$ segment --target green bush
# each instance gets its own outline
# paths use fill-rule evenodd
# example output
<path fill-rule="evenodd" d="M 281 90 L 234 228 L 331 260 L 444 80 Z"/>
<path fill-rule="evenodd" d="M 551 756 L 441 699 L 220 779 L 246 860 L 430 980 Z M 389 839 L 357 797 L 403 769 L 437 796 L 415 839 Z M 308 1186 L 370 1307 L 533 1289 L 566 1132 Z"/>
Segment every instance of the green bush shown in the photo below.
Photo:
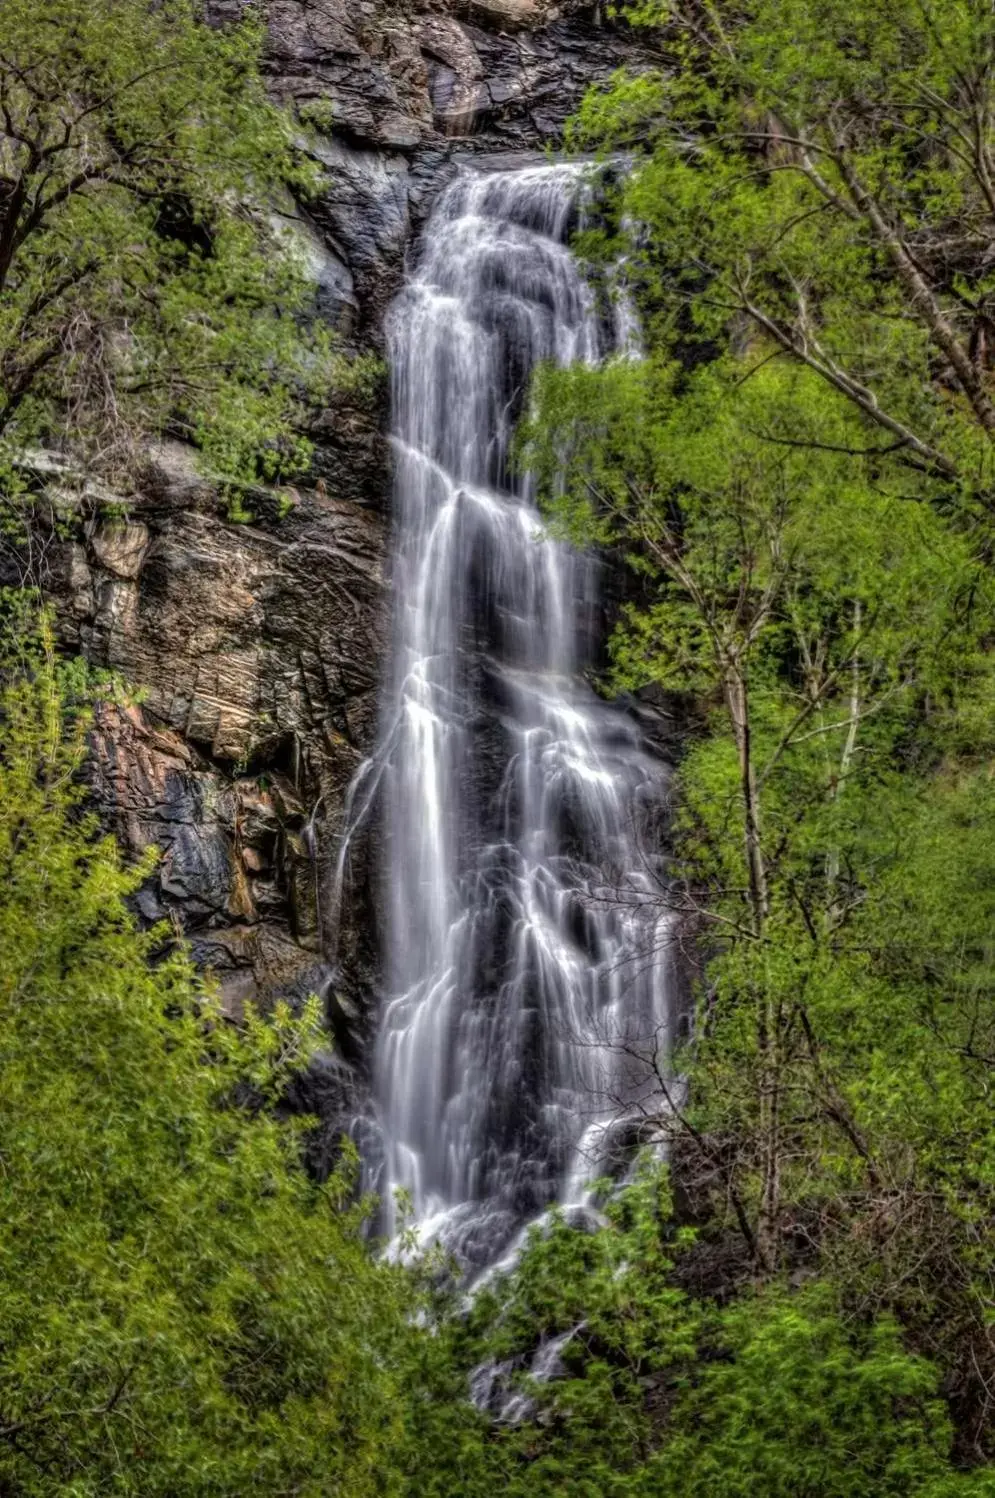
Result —
<path fill-rule="evenodd" d="M 296 1018 L 284 1009 L 235 1032 L 164 931 L 138 932 L 127 903 L 147 868 L 124 869 L 112 841 L 99 835 L 75 788 L 85 722 L 70 704 L 45 633 L 5 662 L 0 717 L 0 1490 L 23 1495 L 150 1495 L 341 1494 L 345 1498 L 403 1491 L 399 1469 L 410 1298 L 404 1277 L 367 1254 L 347 1166 L 319 1188 L 299 1168 L 300 1123 L 276 1122 L 270 1106 L 321 1035 L 315 1003 Z"/>

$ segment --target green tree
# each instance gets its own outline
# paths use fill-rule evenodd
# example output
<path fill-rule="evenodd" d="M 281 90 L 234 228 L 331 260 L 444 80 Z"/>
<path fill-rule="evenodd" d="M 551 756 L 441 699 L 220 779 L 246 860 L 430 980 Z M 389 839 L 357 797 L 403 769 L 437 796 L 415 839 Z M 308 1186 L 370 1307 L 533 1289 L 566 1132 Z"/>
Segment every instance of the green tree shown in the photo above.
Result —
<path fill-rule="evenodd" d="M 849 452 L 856 415 L 806 370 L 773 362 L 744 382 L 737 361 L 715 361 L 689 378 L 651 359 L 594 370 L 547 373 L 532 443 L 558 521 L 568 532 L 622 541 L 631 548 L 645 588 L 615 640 L 616 680 L 630 689 L 651 681 L 695 692 L 711 709 L 712 734 L 684 760 L 676 898 L 726 956 L 712 967 L 711 1046 L 702 1054 L 737 1062 L 708 1094 L 723 1098 L 723 1127 L 760 1172 L 751 1226 L 741 1221 L 760 1264 L 770 1271 L 778 1262 L 785 1154 L 797 1154 L 797 1138 L 783 1111 L 785 1089 L 841 1132 L 849 1149 L 867 1154 L 861 1131 L 827 1064 L 802 977 L 824 959 L 836 971 L 893 824 L 879 821 L 896 807 L 882 792 L 895 776 L 895 751 L 916 726 L 924 694 L 941 698 L 986 677 L 975 631 L 990 612 L 985 579 L 966 539 L 928 507 L 881 491 Z M 797 433 L 797 444 L 770 442 L 765 430 L 772 422 Z M 838 436 L 832 452 L 807 448 L 811 430 Z M 558 489 L 565 433 L 570 444 L 566 489 Z"/>
<path fill-rule="evenodd" d="M 674 1412 L 671 1429 L 658 1455 L 649 1463 L 644 1492 L 662 1498 L 834 1498 L 876 1498 L 880 1495 L 979 1496 L 992 1487 L 953 1471 L 949 1463 L 950 1421 L 939 1394 L 936 1369 L 903 1350 L 897 1325 L 884 1319 L 867 1328 L 847 1324 L 824 1286 L 794 1294 L 777 1293 L 743 1300 L 714 1318 L 708 1354 L 689 1382 Z"/>
<path fill-rule="evenodd" d="M 738 348 L 803 363 L 866 418 L 859 450 L 872 447 L 988 508 L 995 415 L 991 389 L 994 284 L 985 255 L 995 204 L 992 187 L 995 21 L 985 0 L 864 0 L 843 8 L 827 0 L 757 0 L 742 6 L 682 0 L 655 0 L 623 8 L 635 23 L 658 26 L 667 69 L 657 77 L 620 78 L 611 93 L 591 96 L 576 123 L 575 140 L 604 146 L 637 143 L 639 158 L 620 191 L 624 213 L 644 228 L 638 244 L 630 245 L 629 273 L 647 278 L 657 316 L 686 340 L 724 340 L 734 324 Z"/>
<path fill-rule="evenodd" d="M 633 691 L 653 682 L 692 695 L 701 725 L 680 763 L 673 881 L 660 895 L 694 926 L 706 961 L 694 1039 L 677 1063 L 690 1079 L 689 1101 L 660 1098 L 658 1126 L 672 1138 L 710 1232 L 738 1231 L 757 1279 L 775 1279 L 790 1263 L 831 1276 L 867 1317 L 889 1310 L 947 1372 L 963 1450 L 975 1459 L 990 1451 L 995 1261 L 981 1224 L 991 1220 L 992 922 L 988 880 L 992 593 L 987 268 L 975 253 L 986 233 L 993 26 L 990 7 L 876 0 L 854 7 L 758 4 L 635 6 L 633 19 L 656 23 L 669 72 L 618 80 L 584 105 L 575 139 L 634 156 L 587 251 L 624 267 L 644 315 L 646 357 L 593 370 L 543 371 L 525 439 L 554 527 L 578 540 L 613 544 L 628 556 L 638 581 L 614 639 L 615 684 Z"/>
<path fill-rule="evenodd" d="M 2 0 L 0 7 L 0 436 L 8 453 L 44 436 L 60 435 L 106 468 L 127 464 L 138 442 L 168 425 L 206 449 L 212 469 L 235 479 L 276 476 L 305 462 L 308 445 L 298 433 L 305 400 L 328 389 L 335 367 L 328 338 L 319 328 L 305 334 L 301 321 L 310 293 L 304 267 L 271 212 L 289 183 L 306 192 L 309 177 L 292 150 L 291 121 L 268 102 L 259 75 L 260 24 L 252 11 L 238 27 L 210 28 L 193 0 L 87 0 Z"/>
<path fill-rule="evenodd" d="M 451 1431 L 430 1445 L 418 1492 L 476 1498 L 499 1486 L 513 1498 L 830 1498 L 909 1494 L 919 1498 L 979 1498 L 994 1491 L 990 1474 L 959 1474 L 950 1462 L 952 1428 L 935 1365 L 906 1351 L 893 1318 L 853 1316 L 829 1284 L 815 1282 L 791 1291 L 781 1284 L 718 1303 L 693 1299 L 674 1282 L 696 1250 L 693 1232 L 674 1227 L 666 1172 L 646 1161 L 635 1183 L 605 1201 L 605 1219 L 596 1234 L 555 1218 L 532 1231 L 517 1267 L 478 1291 L 469 1313 L 441 1325 L 457 1365 L 491 1368 L 504 1383 L 504 1397 L 518 1395 L 519 1424 L 500 1424 L 483 1439 L 478 1428 L 467 1461 L 466 1423 L 458 1468 Z M 536 1347 L 557 1348 L 559 1368 L 551 1381 L 537 1381 L 530 1372 Z"/>
<path fill-rule="evenodd" d="M 115 849 L 83 811 L 76 785 L 85 717 L 73 703 L 81 674 L 58 667 L 43 631 L 41 640 L 6 657 L 0 710 L 0 1489 L 17 1494 L 340 1494 L 349 1498 L 403 1492 L 404 1380 L 415 1304 L 403 1272 L 371 1259 L 360 1236 L 363 1212 L 352 1201 L 348 1163 L 323 1187 L 309 1181 L 298 1161 L 304 1121 L 278 1122 L 274 1106 L 321 1036 L 314 1004 L 296 1018 L 284 1010 L 235 1032 L 162 930 L 140 934 L 126 906 L 145 870 L 123 870 Z"/>

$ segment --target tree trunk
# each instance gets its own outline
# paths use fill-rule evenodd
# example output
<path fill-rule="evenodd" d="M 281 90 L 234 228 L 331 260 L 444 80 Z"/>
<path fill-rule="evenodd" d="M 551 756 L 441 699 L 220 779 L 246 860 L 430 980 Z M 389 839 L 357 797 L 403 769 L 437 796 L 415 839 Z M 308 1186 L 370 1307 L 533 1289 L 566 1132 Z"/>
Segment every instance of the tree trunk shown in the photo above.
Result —
<path fill-rule="evenodd" d="M 26 177 L 22 174 L 14 183 L 9 184 L 7 192 L 0 199 L 0 294 L 4 290 L 17 248 L 18 238 L 18 227 L 26 198 Z"/>
<path fill-rule="evenodd" d="M 771 1274 L 777 1266 L 781 1179 L 780 1138 L 780 1024 L 779 1003 L 767 982 L 763 982 L 753 990 L 758 1058 L 758 1104 L 762 1183 L 760 1207 L 755 1238 L 757 1266 L 762 1274 Z M 768 881 L 761 840 L 761 823 L 755 769 L 753 760 L 748 690 L 738 660 L 727 661 L 724 676 L 724 691 L 738 753 L 750 910 L 750 922 L 754 937 L 761 938 L 769 909 Z"/>
<path fill-rule="evenodd" d="M 752 753 L 748 695 L 746 684 L 737 661 L 726 666 L 724 684 L 725 696 L 733 727 L 739 762 L 741 793 L 744 811 L 744 834 L 752 928 L 755 936 L 760 936 L 768 910 L 768 885 L 761 843 L 757 785 Z"/>
<path fill-rule="evenodd" d="M 836 162 L 853 199 L 890 259 L 910 298 L 913 307 L 922 317 L 934 341 L 947 358 L 983 429 L 991 439 L 995 440 L 995 407 L 989 397 L 980 373 L 974 364 L 967 349 L 963 346 L 901 237 L 889 224 L 876 200 L 860 180 L 844 148 L 836 142 Z"/>

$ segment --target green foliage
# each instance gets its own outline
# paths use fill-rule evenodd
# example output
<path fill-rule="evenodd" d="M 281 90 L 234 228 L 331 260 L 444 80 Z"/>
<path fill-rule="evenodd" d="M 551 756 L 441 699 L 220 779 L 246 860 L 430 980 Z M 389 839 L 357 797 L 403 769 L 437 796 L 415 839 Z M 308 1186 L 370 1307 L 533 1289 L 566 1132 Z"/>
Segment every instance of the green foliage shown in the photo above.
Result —
<path fill-rule="evenodd" d="M 989 381 L 994 283 L 981 251 L 991 220 L 995 22 L 984 0 L 937 6 L 912 0 L 865 0 L 847 8 L 814 0 L 760 0 L 745 6 L 672 2 L 627 8 L 636 24 L 662 24 L 665 67 L 657 77 L 619 78 L 611 92 L 591 94 L 572 129 L 575 144 L 609 150 L 636 145 L 636 164 L 619 189 L 617 232 L 626 241 L 625 223 L 640 225 L 634 242 L 627 244 L 627 272 L 641 292 L 657 339 L 710 351 L 730 336 L 748 366 L 774 354 L 804 364 L 853 405 L 864 419 L 860 445 L 901 454 L 900 467 L 923 471 L 963 503 L 989 508 L 994 420 Z"/>
<path fill-rule="evenodd" d="M 271 1107 L 321 1037 L 316 1004 L 233 1030 L 162 930 L 139 935 L 126 903 L 148 869 L 128 869 L 82 809 L 74 786 L 82 744 L 78 672 L 65 678 L 45 638 L 7 653 L 0 705 L 0 1279 L 0 1487 L 21 1494 L 244 1494 L 250 1491 L 356 1495 L 400 1492 L 401 1396 L 410 1296 L 401 1272 L 371 1261 L 360 1238 L 363 1208 L 352 1206 L 349 1162 L 323 1187 L 310 1183 L 297 1163 L 303 1122 L 277 1122 Z"/>
<path fill-rule="evenodd" d="M 938 1395 L 936 1369 L 903 1351 L 897 1327 L 885 1319 L 866 1329 L 848 1327 L 824 1289 L 790 1295 L 780 1292 L 746 1300 L 717 1316 L 710 1354 L 674 1412 L 674 1431 L 651 1466 L 646 1490 L 663 1498 L 738 1498 L 875 1498 L 880 1495 L 971 1493 L 973 1484 L 952 1473 L 947 1458 L 951 1435 L 948 1415 Z"/>
<path fill-rule="evenodd" d="M 234 487 L 229 487 L 226 508 L 226 519 L 233 524 L 252 524 L 255 518 L 254 512 L 246 506 L 242 493 Z"/>
<path fill-rule="evenodd" d="M 451 1438 L 433 1439 L 418 1492 L 476 1496 L 498 1484 L 513 1498 L 794 1498 L 859 1498 L 888 1494 L 927 1498 L 968 1498 L 991 1491 L 984 1478 L 957 1473 L 948 1459 L 952 1433 L 935 1366 L 905 1351 L 897 1325 L 887 1316 L 865 1322 L 849 1315 L 828 1285 L 813 1283 L 793 1291 L 779 1283 L 722 1306 L 694 1301 L 674 1286 L 674 1271 L 695 1248 L 694 1234 L 673 1228 L 666 1174 L 646 1161 L 637 1181 L 607 1202 L 604 1226 L 596 1233 L 572 1227 L 556 1216 L 532 1232 L 517 1267 L 479 1291 L 468 1314 L 442 1326 L 456 1363 L 520 1368 L 504 1385 L 532 1402 L 522 1423 L 473 1433 L 463 1425 L 459 1464 L 450 1465 Z M 537 1382 L 527 1373 L 534 1351 L 558 1338 L 561 1366 L 552 1382 Z"/>
<path fill-rule="evenodd" d="M 193 0 L 171 0 L 151 7 L 143 1 L 3 0 L 0 28 L 0 434 L 9 449 L 61 433 L 106 469 L 128 468 L 137 443 L 168 424 L 201 446 L 212 471 L 239 479 L 274 478 L 305 465 L 309 449 L 299 430 L 307 401 L 324 396 L 341 370 L 325 329 L 302 325 L 313 299 L 306 268 L 291 239 L 269 222 L 269 207 L 289 185 L 306 194 L 311 178 L 292 150 L 291 123 L 267 101 L 258 72 L 260 25 L 252 10 L 238 27 L 208 27 Z"/>
<path fill-rule="evenodd" d="M 664 1176 L 647 1165 L 636 1184 L 606 1205 L 605 1227 L 594 1234 L 576 1230 L 557 1216 L 532 1231 L 521 1261 L 511 1276 L 477 1295 L 466 1329 L 477 1362 L 524 1359 L 540 1344 L 562 1339 L 562 1376 L 542 1385 L 521 1371 L 513 1381 L 523 1395 L 536 1400 L 536 1424 L 511 1433 L 498 1443 L 515 1494 L 576 1493 L 585 1497 L 628 1493 L 652 1438 L 652 1425 L 645 1404 L 646 1387 L 667 1389 L 694 1356 L 701 1314 L 673 1285 L 669 1194 Z M 518 1468 L 517 1487 L 510 1476 Z"/>
<path fill-rule="evenodd" d="M 552 528 L 580 542 L 614 545 L 631 563 L 635 585 L 613 642 L 614 685 L 636 692 L 651 683 L 692 695 L 700 724 L 679 765 L 673 884 L 660 898 L 691 923 L 707 961 L 694 1037 L 678 1061 L 691 1099 L 670 1125 L 698 1214 L 715 1240 L 737 1233 L 756 1280 L 773 1284 L 791 1264 L 818 1275 L 863 1326 L 895 1326 L 945 1372 L 961 1453 L 975 1462 L 991 1455 L 995 1256 L 990 1248 L 993 1056 L 991 860 L 995 823 L 990 787 L 993 596 L 990 576 L 993 431 L 989 268 L 978 252 L 991 217 L 995 35 L 990 6 L 874 0 L 847 9 L 813 0 L 699 5 L 674 2 L 627 8 L 634 22 L 657 25 L 666 68 L 590 95 L 573 130 L 578 145 L 634 153 L 599 231 L 581 240 L 590 256 L 624 264 L 644 317 L 646 357 L 596 370 L 542 371 L 523 447 L 538 472 Z M 799 1488 L 787 1485 L 769 1427 L 754 1465 L 761 1491 L 886 1491 L 906 1478 L 885 1462 L 838 1489 L 792 1455 Z M 754 1491 L 721 1481 L 703 1457 L 701 1491 Z M 775 1320 L 789 1358 L 792 1323 Z M 713 1432 L 727 1471 L 734 1455 Z"/>
<path fill-rule="evenodd" d="M 167 931 L 138 932 L 128 904 L 147 868 L 124 869 L 77 791 L 89 701 L 121 685 L 55 659 L 27 598 L 5 598 L 0 727 L 0 1489 L 21 1494 L 302 1495 L 548 1498 L 977 1498 L 992 1491 L 995 1290 L 992 1068 L 995 1063 L 992 472 L 995 287 L 989 262 L 995 33 L 987 3 L 656 0 L 624 8 L 631 21 L 659 28 L 664 67 L 590 95 L 572 132 L 577 145 L 633 157 L 585 251 L 624 267 L 645 319 L 646 358 L 541 374 L 524 442 L 556 531 L 626 556 L 634 582 L 613 643 L 613 686 L 676 688 L 698 704 L 679 770 L 672 885 L 659 896 L 691 925 L 705 961 L 694 1034 L 678 1059 L 689 1090 L 660 1113 L 695 1229 L 677 1227 L 667 1176 L 649 1161 L 624 1190 L 601 1193 L 602 1229 L 582 1232 L 555 1214 L 533 1229 L 518 1264 L 460 1302 L 434 1282 L 369 1255 L 349 1157 L 322 1187 L 298 1165 L 304 1123 L 279 1117 L 288 1080 L 322 1040 L 316 1005 L 231 1027 Z M 286 182 L 308 191 L 286 122 L 261 93 L 257 22 L 212 31 L 187 2 L 0 0 L 0 454 L 11 499 L 25 487 L 10 455 L 60 431 L 113 471 L 141 436 L 170 427 L 192 437 L 230 487 L 232 521 L 252 520 L 240 496 L 308 461 L 296 425 L 339 368 L 321 333 L 306 334 L 307 275 L 262 213 Z M 466 1399 L 470 1372 L 489 1365 L 520 1400 L 518 1423 L 488 1421 Z M 368 361 L 347 372 L 354 393 L 372 403 L 380 372 Z M 558 1348 L 557 1378 L 532 1378 L 534 1353 Z"/>

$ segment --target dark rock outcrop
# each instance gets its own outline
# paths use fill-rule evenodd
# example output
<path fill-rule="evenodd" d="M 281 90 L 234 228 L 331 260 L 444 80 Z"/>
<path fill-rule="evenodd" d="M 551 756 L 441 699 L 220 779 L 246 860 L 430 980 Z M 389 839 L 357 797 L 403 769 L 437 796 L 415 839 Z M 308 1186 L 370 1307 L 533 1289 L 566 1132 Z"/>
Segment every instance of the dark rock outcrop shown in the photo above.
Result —
<path fill-rule="evenodd" d="M 247 999 L 302 995 L 326 983 L 322 954 L 328 949 L 328 884 L 345 793 L 375 734 L 378 675 L 386 618 L 382 517 L 354 498 L 331 497 L 324 483 L 297 493 L 286 514 L 267 491 L 248 496 L 252 519 L 233 524 L 219 494 L 199 476 L 189 453 L 177 444 L 152 453 L 147 481 L 122 514 L 79 496 L 74 540 L 54 547 L 50 579 L 65 643 L 139 688 L 141 706 L 104 709 L 94 727 L 91 769 L 94 798 L 132 853 L 158 846 L 163 857 L 138 899 L 147 920 L 168 919 L 191 938 L 197 958 L 217 973 L 226 1002 L 236 1014 Z M 354 982 L 368 979 L 368 920 L 351 941 Z"/>
<path fill-rule="evenodd" d="M 556 4 L 532 0 L 270 0 L 267 67 L 273 95 L 295 109 L 312 134 L 307 144 L 325 168 L 325 186 L 310 212 L 329 254 L 337 256 L 359 307 L 361 332 L 376 340 L 385 306 L 397 289 L 405 251 L 439 189 L 462 154 L 533 151 L 557 140 L 588 85 L 608 78 L 620 65 L 644 60 L 629 31 L 602 19 L 600 4 L 585 0 Z M 238 14 L 244 0 L 211 0 L 218 20 Z"/>

